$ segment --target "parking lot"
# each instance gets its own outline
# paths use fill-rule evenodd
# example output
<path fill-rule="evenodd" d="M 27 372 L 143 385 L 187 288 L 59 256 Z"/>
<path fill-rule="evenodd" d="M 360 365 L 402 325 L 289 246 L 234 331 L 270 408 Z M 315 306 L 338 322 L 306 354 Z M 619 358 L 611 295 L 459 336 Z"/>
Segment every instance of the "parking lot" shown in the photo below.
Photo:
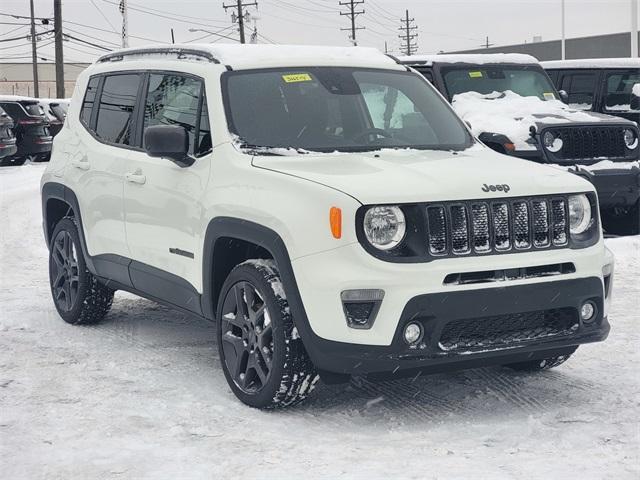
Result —
<path fill-rule="evenodd" d="M 4 479 L 168 478 L 218 478 L 235 470 L 244 478 L 468 478 L 471 470 L 477 478 L 557 478 L 616 479 L 640 477 L 640 432 L 638 428 L 640 312 L 640 236 L 608 239 L 607 246 L 617 255 L 610 338 L 605 342 L 581 347 L 569 362 L 554 370 L 535 374 L 518 373 L 498 367 L 379 383 L 356 379 L 347 385 L 320 386 L 305 405 L 282 412 L 265 413 L 245 407 L 231 394 L 219 366 L 214 325 L 118 291 L 114 306 L 103 323 L 89 327 L 73 327 L 61 321 L 51 302 L 47 271 L 47 250 L 42 237 L 39 181 L 45 166 L 37 164 L 0 169 L 0 462 Z"/>

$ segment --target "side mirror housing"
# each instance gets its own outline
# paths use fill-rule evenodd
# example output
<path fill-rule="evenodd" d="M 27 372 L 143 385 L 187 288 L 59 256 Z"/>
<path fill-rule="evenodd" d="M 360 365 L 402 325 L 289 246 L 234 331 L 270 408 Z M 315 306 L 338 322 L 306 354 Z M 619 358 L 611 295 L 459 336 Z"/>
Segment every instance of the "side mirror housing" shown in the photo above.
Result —
<path fill-rule="evenodd" d="M 632 88 L 632 91 L 630 101 L 630 109 L 636 111 L 640 110 L 640 83 L 636 83 Z"/>
<path fill-rule="evenodd" d="M 189 137 L 184 127 L 176 125 L 157 125 L 146 128 L 144 134 L 144 143 L 147 154 L 152 157 L 158 157 L 167 158 L 179 166 L 184 168 L 193 165 L 194 159 L 188 155 L 189 147 Z"/>
<path fill-rule="evenodd" d="M 569 100 L 569 96 L 568 93 L 564 90 L 559 90 L 560 99 L 563 103 L 567 104 Z"/>

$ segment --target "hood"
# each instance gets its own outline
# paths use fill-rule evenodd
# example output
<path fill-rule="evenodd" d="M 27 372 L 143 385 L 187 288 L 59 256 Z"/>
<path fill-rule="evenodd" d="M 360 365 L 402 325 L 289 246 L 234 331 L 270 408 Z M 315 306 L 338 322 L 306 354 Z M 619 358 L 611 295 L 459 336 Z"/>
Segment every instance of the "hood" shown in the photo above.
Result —
<path fill-rule="evenodd" d="M 501 155 L 481 145 L 477 145 L 463 152 L 409 150 L 395 150 L 387 149 L 375 152 L 359 153 L 307 154 L 287 156 L 253 156 L 253 166 L 294 176 L 322 184 L 348 194 L 364 204 L 403 203 L 454 200 L 483 199 L 592 191 L 594 186 L 577 176 L 551 167 Z M 485 191 L 486 186 L 501 186 L 501 190 Z M 508 190 L 505 194 L 505 184 Z"/>
<path fill-rule="evenodd" d="M 481 94 L 477 92 L 467 92 L 453 96 L 452 105 L 457 114 L 471 124 L 472 131 L 477 136 L 485 132 L 505 135 L 513 142 L 518 150 L 535 150 L 536 146 L 528 142 L 530 138 L 530 129 L 533 125 L 539 130 L 544 126 L 574 124 L 622 124 L 630 122 L 620 118 L 602 114 L 573 109 L 556 99 L 542 100 L 537 97 L 524 97 L 510 91 L 487 94 Z"/>

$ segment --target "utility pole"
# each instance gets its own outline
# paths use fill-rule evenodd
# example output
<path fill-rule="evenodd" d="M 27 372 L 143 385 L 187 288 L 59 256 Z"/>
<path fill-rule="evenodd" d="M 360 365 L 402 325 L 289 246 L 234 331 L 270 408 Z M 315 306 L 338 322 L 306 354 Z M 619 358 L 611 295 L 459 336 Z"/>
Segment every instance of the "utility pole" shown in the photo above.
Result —
<path fill-rule="evenodd" d="M 561 0 L 561 55 L 561 59 L 564 60 L 566 59 L 566 44 L 565 23 L 566 19 L 565 14 L 565 0 Z"/>
<path fill-rule="evenodd" d="M 346 6 L 349 10 L 346 12 L 340 12 L 340 16 L 349 16 L 351 23 L 351 27 L 346 29 L 345 28 L 341 28 L 342 31 L 351 31 L 350 38 L 354 46 L 357 46 L 356 31 L 365 29 L 362 27 L 356 27 L 356 16 L 366 13 L 364 9 L 360 10 L 356 10 L 357 6 L 365 3 L 364 0 L 357 1 L 355 0 L 347 0 L 349 1 L 339 2 L 339 6 Z"/>
<path fill-rule="evenodd" d="M 631 0 L 631 58 L 637 58 L 639 54 L 638 49 L 638 0 Z"/>
<path fill-rule="evenodd" d="M 54 0 L 54 27 L 55 49 L 55 55 L 56 93 L 56 98 L 65 98 L 64 71 L 63 45 L 62 22 L 62 0 Z"/>
<path fill-rule="evenodd" d="M 413 55 L 417 52 L 418 48 L 417 44 L 415 41 L 419 33 L 414 33 L 418 28 L 415 24 L 415 19 L 409 17 L 409 12 L 407 9 L 405 19 L 401 19 L 401 23 L 404 24 L 398 29 L 404 33 L 398 37 L 402 40 L 401 48 L 407 56 Z"/>
<path fill-rule="evenodd" d="M 33 79 L 34 83 L 34 95 L 37 99 L 39 96 L 39 87 L 38 70 L 37 59 L 36 36 L 35 23 L 34 4 L 33 0 L 30 0 L 31 30 L 32 56 Z"/>
<path fill-rule="evenodd" d="M 172 44 L 175 44 L 175 40 L 174 29 L 172 28 L 170 29 L 171 33 L 171 38 Z"/>
<path fill-rule="evenodd" d="M 225 11 L 229 8 L 234 8 L 237 12 L 232 13 L 232 21 L 238 23 L 239 27 L 240 39 L 240 43 L 242 44 L 246 43 L 245 32 L 245 18 L 247 14 L 245 11 L 245 7 L 253 6 L 258 7 L 258 2 L 244 3 L 243 0 L 237 0 L 236 5 L 232 5 L 222 4 Z"/>
<path fill-rule="evenodd" d="M 122 16 L 122 48 L 129 48 L 128 20 L 128 11 L 127 0 L 120 0 L 119 6 L 119 10 Z"/>
<path fill-rule="evenodd" d="M 487 49 L 494 45 L 495 44 L 493 44 L 489 42 L 489 38 L 487 35 L 485 43 L 481 45 L 483 47 Z"/>

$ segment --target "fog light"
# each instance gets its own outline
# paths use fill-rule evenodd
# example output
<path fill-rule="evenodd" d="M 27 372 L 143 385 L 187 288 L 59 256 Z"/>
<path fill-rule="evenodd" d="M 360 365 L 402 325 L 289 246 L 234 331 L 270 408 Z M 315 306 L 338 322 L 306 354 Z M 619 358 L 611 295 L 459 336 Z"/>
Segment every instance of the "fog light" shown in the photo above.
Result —
<path fill-rule="evenodd" d="M 376 289 L 362 289 L 358 290 L 346 290 L 340 293 L 347 325 L 351 328 L 358 329 L 370 329 L 373 325 L 381 304 L 384 297 L 384 291 Z"/>
<path fill-rule="evenodd" d="M 406 343 L 410 345 L 414 345 L 421 341 L 423 336 L 423 330 L 421 324 L 417 323 L 409 323 L 404 330 L 404 339 Z"/>
<path fill-rule="evenodd" d="M 593 320 L 595 316 L 596 309 L 595 305 L 591 302 L 585 302 L 582 306 L 580 312 L 581 317 L 583 321 L 588 322 L 589 322 Z"/>

